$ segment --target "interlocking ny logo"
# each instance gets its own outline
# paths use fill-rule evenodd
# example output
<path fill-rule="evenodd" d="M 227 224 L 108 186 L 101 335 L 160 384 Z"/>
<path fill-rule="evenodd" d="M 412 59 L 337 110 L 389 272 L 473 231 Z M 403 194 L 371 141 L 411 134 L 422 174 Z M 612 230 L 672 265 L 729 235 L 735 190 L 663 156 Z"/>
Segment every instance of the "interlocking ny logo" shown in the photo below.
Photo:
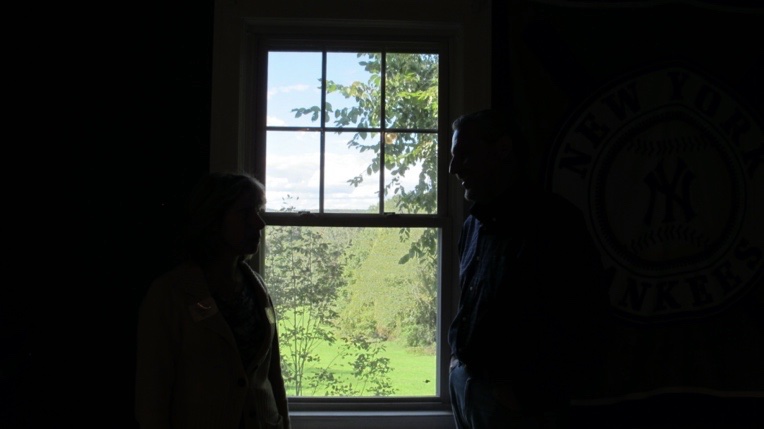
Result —
<path fill-rule="evenodd" d="M 673 177 L 668 180 L 663 158 L 659 161 L 656 168 L 650 172 L 644 180 L 649 189 L 649 201 L 644 220 L 645 224 L 649 226 L 652 225 L 656 199 L 660 194 L 665 198 L 664 209 L 663 223 L 671 223 L 675 221 L 675 204 L 681 211 L 684 216 L 685 220 L 691 220 L 696 214 L 692 207 L 690 196 L 690 185 L 695 176 L 688 168 L 686 163 L 678 157 Z"/>

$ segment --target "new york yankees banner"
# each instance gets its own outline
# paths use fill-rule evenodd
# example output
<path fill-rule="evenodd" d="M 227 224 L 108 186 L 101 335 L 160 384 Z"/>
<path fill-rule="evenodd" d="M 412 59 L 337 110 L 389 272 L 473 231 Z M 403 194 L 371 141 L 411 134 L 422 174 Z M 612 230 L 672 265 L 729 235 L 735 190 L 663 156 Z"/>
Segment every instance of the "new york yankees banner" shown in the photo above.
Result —
<path fill-rule="evenodd" d="M 604 403 L 665 393 L 698 393 L 729 397 L 764 397 L 764 91 L 764 10 L 730 2 L 652 2 L 496 1 L 495 12 L 500 12 L 506 29 L 496 31 L 494 78 L 494 104 L 511 104 L 526 126 L 529 137 L 540 144 L 535 153 L 546 163 L 538 173 L 545 186 L 576 204 L 586 215 L 590 232 L 597 242 L 606 273 L 606 284 L 614 316 L 616 335 L 602 383 L 576 399 L 581 403 Z"/>

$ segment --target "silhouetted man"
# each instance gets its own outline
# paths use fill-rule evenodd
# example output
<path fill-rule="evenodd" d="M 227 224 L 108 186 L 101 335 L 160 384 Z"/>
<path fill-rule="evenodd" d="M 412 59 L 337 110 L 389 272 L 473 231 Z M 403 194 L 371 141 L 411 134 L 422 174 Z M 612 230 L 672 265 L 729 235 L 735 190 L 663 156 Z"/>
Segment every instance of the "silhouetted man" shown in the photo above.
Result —
<path fill-rule="evenodd" d="M 602 325 L 609 304 L 601 285 L 601 264 L 580 210 L 563 198 L 543 191 L 527 177 L 528 147 L 511 117 L 503 112 L 488 110 L 462 116 L 454 121 L 449 172 L 458 178 L 465 190 L 465 199 L 473 203 L 462 230 L 459 242 L 461 295 L 457 314 L 451 325 L 448 338 L 451 350 L 450 392 L 456 426 L 460 429 L 568 428 L 570 396 L 600 354 Z"/>

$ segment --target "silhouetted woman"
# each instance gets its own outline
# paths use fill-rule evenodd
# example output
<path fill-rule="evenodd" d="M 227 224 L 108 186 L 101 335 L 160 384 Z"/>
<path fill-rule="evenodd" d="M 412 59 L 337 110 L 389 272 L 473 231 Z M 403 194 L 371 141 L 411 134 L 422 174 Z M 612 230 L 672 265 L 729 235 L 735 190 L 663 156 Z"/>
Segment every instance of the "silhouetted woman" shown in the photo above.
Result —
<path fill-rule="evenodd" d="M 247 174 L 211 173 L 204 177 L 191 194 L 187 224 L 182 237 L 182 263 L 153 281 L 140 307 L 137 335 L 136 393 L 136 416 L 141 428 L 213 429 L 290 429 L 287 398 L 281 370 L 276 318 L 271 298 L 261 276 L 250 267 L 248 261 L 258 250 L 260 235 L 265 225 L 260 213 L 265 204 L 265 193 L 261 183 Z"/>

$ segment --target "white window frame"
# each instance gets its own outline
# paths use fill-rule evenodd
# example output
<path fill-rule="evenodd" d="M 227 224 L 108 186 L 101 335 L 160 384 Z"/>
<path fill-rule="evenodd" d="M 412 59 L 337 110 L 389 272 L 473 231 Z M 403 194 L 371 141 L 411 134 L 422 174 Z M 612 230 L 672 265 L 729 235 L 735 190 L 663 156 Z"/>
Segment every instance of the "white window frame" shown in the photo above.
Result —
<path fill-rule="evenodd" d="M 384 215 L 357 215 L 359 225 L 408 226 L 437 226 L 440 230 L 437 340 L 437 376 L 435 397 L 338 398 L 290 397 L 290 412 L 294 429 L 317 428 L 431 428 L 453 428 L 448 387 L 448 366 L 450 352 L 447 341 L 448 327 L 455 311 L 458 294 L 458 260 L 455 248 L 463 217 L 463 201 L 461 193 L 447 173 L 450 156 L 450 121 L 453 117 L 449 108 L 453 90 L 448 86 L 458 48 L 459 32 L 457 26 L 435 23 L 431 24 L 398 22 L 360 22 L 355 21 L 244 19 L 241 39 L 238 88 L 239 97 L 236 147 L 225 147 L 225 142 L 212 140 L 211 170 L 234 169 L 249 171 L 265 182 L 265 160 L 267 60 L 267 52 L 274 40 L 281 44 L 304 44 L 307 48 L 313 40 L 339 42 L 346 41 L 349 48 L 364 52 L 363 41 L 387 46 L 386 51 L 394 52 L 396 47 L 421 48 L 423 52 L 438 52 L 440 65 L 439 90 L 438 156 L 438 213 L 433 215 L 398 215 L 385 219 Z M 308 216 L 303 222 L 298 214 L 269 212 L 264 215 L 267 224 L 273 225 L 337 226 L 337 218 L 329 214 Z M 215 161 L 216 152 L 234 154 L 235 162 Z M 215 115 L 216 104 L 213 96 L 213 119 Z"/>

